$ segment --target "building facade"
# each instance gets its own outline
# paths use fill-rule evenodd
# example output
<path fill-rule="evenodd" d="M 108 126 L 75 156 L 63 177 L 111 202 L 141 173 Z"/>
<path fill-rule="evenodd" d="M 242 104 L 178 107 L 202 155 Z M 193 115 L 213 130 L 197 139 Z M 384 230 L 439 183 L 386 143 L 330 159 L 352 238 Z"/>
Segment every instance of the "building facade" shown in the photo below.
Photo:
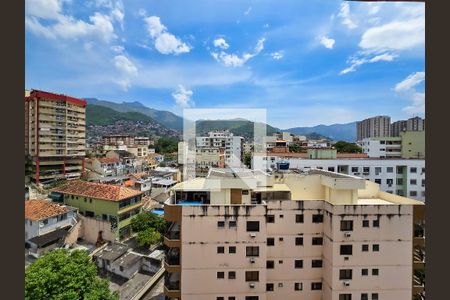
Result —
<path fill-rule="evenodd" d="M 418 117 L 414 117 L 407 120 L 400 120 L 392 123 L 391 126 L 391 136 L 395 137 L 399 137 L 401 132 L 404 131 L 424 131 L 425 129 L 425 119 Z"/>
<path fill-rule="evenodd" d="M 81 177 L 84 167 L 85 148 L 86 138 L 86 123 L 85 119 L 86 111 L 86 101 L 84 100 L 64 95 L 35 90 L 32 90 L 25 98 L 25 142 L 26 172 L 35 183 L 45 183 L 60 179 L 74 179 Z"/>
<path fill-rule="evenodd" d="M 365 138 L 378 137 L 386 137 L 390 136 L 390 116 L 378 116 L 370 118 L 357 122 L 357 141 L 361 141 Z"/>
<path fill-rule="evenodd" d="M 360 144 L 364 153 L 365 153 L 372 158 L 398 158 L 411 159 L 409 158 L 421 159 L 425 159 L 425 131 L 401 131 L 400 136 L 396 137 L 367 138 L 362 140 Z"/>
<path fill-rule="evenodd" d="M 196 137 L 196 147 L 199 148 L 205 147 L 210 148 L 219 148 L 224 149 L 225 158 L 225 162 L 226 166 L 233 167 L 237 167 L 241 166 L 241 159 L 243 148 L 243 137 L 238 136 L 234 136 L 232 132 L 226 131 L 213 131 L 208 133 L 208 136 L 204 137 Z"/>

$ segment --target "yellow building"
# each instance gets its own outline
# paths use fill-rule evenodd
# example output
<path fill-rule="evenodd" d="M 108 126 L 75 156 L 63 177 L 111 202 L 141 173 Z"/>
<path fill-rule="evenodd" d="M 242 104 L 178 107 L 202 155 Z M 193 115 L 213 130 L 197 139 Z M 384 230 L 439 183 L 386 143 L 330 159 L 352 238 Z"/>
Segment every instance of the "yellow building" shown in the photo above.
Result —
<path fill-rule="evenodd" d="M 407 159 L 414 158 L 425 159 L 425 131 L 404 131 L 399 133 L 402 141 L 401 157 Z"/>

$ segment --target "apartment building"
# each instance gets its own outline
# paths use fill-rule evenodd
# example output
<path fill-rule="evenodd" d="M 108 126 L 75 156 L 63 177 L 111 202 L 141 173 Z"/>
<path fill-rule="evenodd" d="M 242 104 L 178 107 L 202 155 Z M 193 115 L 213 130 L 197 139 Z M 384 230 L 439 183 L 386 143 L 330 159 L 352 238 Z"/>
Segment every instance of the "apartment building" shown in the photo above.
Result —
<path fill-rule="evenodd" d="M 400 120 L 392 123 L 391 126 L 391 136 L 395 137 L 399 137 L 401 132 L 404 131 L 424 131 L 425 129 L 425 119 L 423 119 L 419 117 L 414 117 L 407 120 Z"/>
<path fill-rule="evenodd" d="M 361 141 L 365 138 L 378 137 L 383 137 L 390 136 L 390 129 L 391 125 L 389 116 L 378 116 L 370 118 L 357 122 L 357 141 Z"/>
<path fill-rule="evenodd" d="M 86 113 L 86 101 L 84 100 L 64 95 L 35 90 L 31 90 L 25 98 L 25 142 L 26 172 L 35 183 L 49 183 L 58 179 L 75 179 L 81 177 L 84 167 L 86 135 L 85 117 Z"/>
<path fill-rule="evenodd" d="M 393 137 L 389 137 L 367 138 L 362 140 L 360 144 L 364 153 L 368 154 L 369 157 L 374 158 L 403 158 L 407 159 L 412 158 L 425 158 L 425 131 L 401 131 L 399 136 Z"/>
<path fill-rule="evenodd" d="M 401 154 L 402 158 L 406 158 L 425 159 L 425 130 L 421 131 L 406 131 L 399 133 L 402 141 L 402 145 Z"/>
<path fill-rule="evenodd" d="M 135 143 L 135 137 L 130 135 L 105 135 L 107 136 L 102 136 L 102 143 L 105 145 L 134 145 Z"/>
<path fill-rule="evenodd" d="M 131 231 L 130 220 L 140 212 L 143 204 L 142 197 L 143 193 L 140 191 L 120 186 L 88 182 L 77 180 L 65 184 L 52 190 L 55 197 L 61 197 L 64 204 L 78 208 L 80 214 L 88 218 L 96 219 L 110 222 L 112 231 L 114 232 L 116 239 L 121 240 L 130 235 Z"/>
<path fill-rule="evenodd" d="M 302 170 L 319 169 L 356 176 L 360 176 L 365 179 L 379 184 L 381 190 L 390 193 L 408 197 L 425 202 L 426 189 L 425 188 L 425 159 L 381 159 L 362 157 L 367 154 L 341 154 L 335 159 L 310 159 L 302 153 L 255 153 L 252 158 L 252 169 L 271 170 L 276 169 L 277 163 L 284 162 L 289 163 L 289 168 Z"/>
<path fill-rule="evenodd" d="M 200 148 L 204 147 L 211 148 L 220 148 L 224 149 L 225 159 L 225 164 L 230 167 L 239 167 L 241 164 L 241 159 L 243 148 L 243 137 L 235 136 L 227 130 L 221 131 L 213 131 L 208 133 L 208 136 L 204 137 L 196 137 L 196 148 Z"/>
<path fill-rule="evenodd" d="M 174 186 L 172 198 L 165 202 L 165 219 L 171 223 L 164 240 L 168 250 L 165 262 L 165 283 L 164 289 L 167 299 L 198 300 L 245 300 L 296 299 L 319 300 L 378 299 L 389 300 L 412 299 L 413 295 L 423 292 L 423 283 L 417 280 L 417 272 L 424 264 L 423 256 L 417 255 L 424 247 L 423 203 L 380 191 L 378 185 L 357 177 L 318 170 L 312 170 L 304 174 L 287 172 L 270 175 L 254 172 L 237 173 L 212 170 L 207 178 L 197 178 Z"/>

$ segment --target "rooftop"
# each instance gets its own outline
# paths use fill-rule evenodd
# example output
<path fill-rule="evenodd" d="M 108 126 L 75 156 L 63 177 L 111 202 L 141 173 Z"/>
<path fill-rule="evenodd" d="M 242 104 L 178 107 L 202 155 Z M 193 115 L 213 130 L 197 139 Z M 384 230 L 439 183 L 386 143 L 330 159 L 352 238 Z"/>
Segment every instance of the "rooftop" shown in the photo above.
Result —
<path fill-rule="evenodd" d="M 143 257 L 130 252 L 127 252 L 127 253 L 122 256 L 121 256 L 112 263 L 112 265 L 119 266 L 123 266 L 121 267 L 127 268 L 133 265 L 139 261 L 139 260 Z"/>
<path fill-rule="evenodd" d="M 33 243 L 39 247 L 44 246 L 52 242 L 54 242 L 60 239 L 65 237 L 67 235 L 68 231 L 71 226 L 66 226 L 66 227 L 55 230 L 43 235 L 34 237 L 29 240 L 29 242 Z"/>
<path fill-rule="evenodd" d="M 110 244 L 101 251 L 93 255 L 97 258 L 99 258 L 110 261 L 114 261 L 118 258 L 126 253 L 129 247 L 127 245 L 118 243 L 112 243 L 114 244 Z"/>
<path fill-rule="evenodd" d="M 101 163 L 109 164 L 112 163 L 118 163 L 119 161 L 119 159 L 117 158 L 113 158 L 103 157 L 101 158 L 97 158 L 97 160 Z"/>
<path fill-rule="evenodd" d="M 125 187 L 121 186 L 112 185 L 97 183 L 88 182 L 79 180 L 75 180 L 69 182 L 62 186 L 56 188 L 52 190 L 52 191 L 61 193 L 104 200 L 113 201 L 118 201 L 135 196 L 141 195 L 142 192 Z"/>
<path fill-rule="evenodd" d="M 69 212 L 71 210 L 67 207 L 53 202 L 49 200 L 30 199 L 25 201 L 25 218 L 29 220 L 36 221 L 42 220 Z"/>

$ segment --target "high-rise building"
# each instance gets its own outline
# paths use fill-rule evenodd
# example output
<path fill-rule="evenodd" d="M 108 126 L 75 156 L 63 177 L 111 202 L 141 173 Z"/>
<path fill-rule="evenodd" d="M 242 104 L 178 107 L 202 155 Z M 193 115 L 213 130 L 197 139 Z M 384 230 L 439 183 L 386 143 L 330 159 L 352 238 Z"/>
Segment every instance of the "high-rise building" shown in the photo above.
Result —
<path fill-rule="evenodd" d="M 227 130 L 221 130 L 219 131 L 213 131 L 208 133 L 208 136 L 200 137 L 196 137 L 196 147 L 219 148 L 224 150 L 225 158 L 225 162 L 226 166 L 233 167 L 241 167 L 241 158 L 243 150 L 243 137 L 239 136 L 235 136 Z"/>
<path fill-rule="evenodd" d="M 376 137 L 383 137 L 390 136 L 390 116 L 378 116 L 370 118 L 357 122 L 357 141 L 361 141 L 365 138 Z"/>
<path fill-rule="evenodd" d="M 398 137 L 400 136 L 400 132 L 407 131 L 424 131 L 425 129 L 425 119 L 423 119 L 419 117 L 414 117 L 407 120 L 400 120 L 392 123 L 391 126 L 391 136 L 394 137 Z"/>
<path fill-rule="evenodd" d="M 391 136 L 394 137 L 398 137 L 400 136 L 400 132 L 405 131 L 406 131 L 407 125 L 407 121 L 405 120 L 398 120 L 400 121 L 393 122 L 391 125 Z"/>
<path fill-rule="evenodd" d="M 164 240 L 168 250 L 165 263 L 165 299 L 197 300 L 216 299 L 262 300 L 281 299 L 335 300 L 350 299 L 412 299 L 413 294 L 423 292 L 424 286 L 418 275 L 424 264 L 424 206 L 421 202 L 380 191 L 376 184 L 357 177 L 313 169 L 307 173 L 279 172 L 270 176 L 261 172 L 237 172 L 212 169 L 207 178 L 198 178 L 178 184 L 173 188 L 174 196 L 165 202 L 165 218 L 170 224 Z"/>
<path fill-rule="evenodd" d="M 44 183 L 51 182 L 58 179 L 72 179 L 79 178 L 82 174 L 84 167 L 86 135 L 85 129 L 86 101 L 65 95 L 51 93 L 37 90 L 33 90 L 25 94 L 25 153 L 27 164 L 26 170 L 31 179 L 37 183 Z"/>

